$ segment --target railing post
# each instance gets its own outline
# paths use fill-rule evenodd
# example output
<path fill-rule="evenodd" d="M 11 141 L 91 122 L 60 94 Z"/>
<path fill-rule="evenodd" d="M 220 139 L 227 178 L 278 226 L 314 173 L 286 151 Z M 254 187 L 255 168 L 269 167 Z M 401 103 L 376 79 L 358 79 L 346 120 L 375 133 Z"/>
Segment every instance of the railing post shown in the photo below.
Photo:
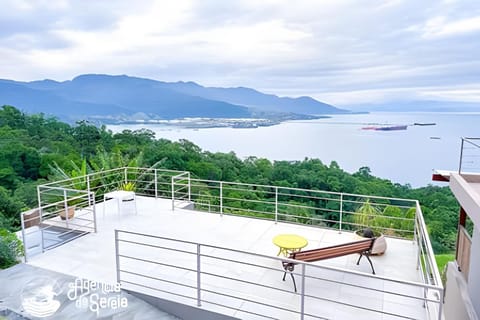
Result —
<path fill-rule="evenodd" d="M 42 186 L 37 186 L 37 192 L 38 206 L 40 221 L 41 224 L 42 222 L 42 210 L 43 212 L 42 207 L 41 198 L 41 194 L 40 187 Z"/>
<path fill-rule="evenodd" d="M 462 164 L 463 155 L 464 143 L 464 139 L 462 136 L 461 141 L 461 148 L 460 152 L 459 167 L 458 173 L 461 174 Z"/>
<path fill-rule="evenodd" d="M 201 306 L 201 257 L 201 252 L 200 251 L 201 247 L 199 243 L 197 243 L 197 306 Z"/>
<path fill-rule="evenodd" d="M 37 192 L 39 209 L 40 225 L 42 225 L 43 221 L 43 211 L 41 201 L 41 197 L 40 186 L 37 187 Z M 42 254 L 44 251 L 44 241 L 43 232 L 43 228 L 41 228 L 39 229 L 41 236 L 42 250 Z M 25 242 L 25 237 L 24 240 Z"/>
<path fill-rule="evenodd" d="M 439 305 L 438 316 L 438 320 L 442 320 L 443 313 L 443 309 L 444 293 L 444 289 L 439 289 Z"/>
<path fill-rule="evenodd" d="M 87 188 L 87 192 L 90 196 L 90 176 L 88 175 L 86 176 Z M 89 200 L 89 204 L 90 206 L 90 202 Z"/>
<path fill-rule="evenodd" d="M 219 189 L 220 193 L 220 214 L 223 215 L 223 181 L 220 181 L 220 191 Z"/>
<path fill-rule="evenodd" d="M 69 228 L 69 218 L 68 209 L 67 195 L 67 191 L 65 190 L 63 190 L 64 198 L 64 212 L 66 219 L 66 227 Z"/>
<path fill-rule="evenodd" d="M 279 222 L 278 221 L 278 187 L 275 187 L 275 223 Z"/>
<path fill-rule="evenodd" d="M 302 265 L 302 275 L 301 273 L 302 278 L 301 285 L 302 285 L 301 292 L 301 302 L 300 310 L 301 320 L 304 320 L 305 314 L 305 272 L 306 266 L 303 262 Z"/>
<path fill-rule="evenodd" d="M 158 195 L 158 181 L 157 170 L 155 167 L 154 172 L 154 183 L 155 195 L 155 199 L 157 199 Z"/>
<path fill-rule="evenodd" d="M 116 265 L 116 277 L 117 283 L 120 283 L 120 266 L 119 249 L 119 238 L 118 234 L 119 232 L 116 228 L 115 230 L 115 247 Z"/>
<path fill-rule="evenodd" d="M 124 167 L 124 183 L 127 184 L 128 182 L 127 171 L 127 167 Z"/>
<path fill-rule="evenodd" d="M 420 207 L 418 202 L 416 202 L 416 207 L 414 219 L 414 232 L 413 241 L 414 243 L 418 241 L 417 235 L 418 227 L 418 212 Z"/>
<path fill-rule="evenodd" d="M 190 203 L 191 199 L 191 183 L 190 172 L 188 172 L 188 200 Z"/>
<path fill-rule="evenodd" d="M 94 232 L 97 233 L 97 226 L 96 209 L 96 205 L 95 194 L 92 192 L 91 194 L 89 191 L 88 196 L 90 200 L 90 195 L 92 195 L 93 203 L 92 205 L 93 209 L 94 229 Z"/>
<path fill-rule="evenodd" d="M 24 255 L 25 263 L 28 262 L 27 253 L 27 246 L 25 230 L 25 224 L 23 212 L 20 215 L 21 220 L 21 224 L 22 230 L 21 229 L 22 234 L 23 246 L 23 251 Z"/>
<path fill-rule="evenodd" d="M 174 180 L 175 176 L 172 176 L 171 181 L 171 190 L 172 206 L 172 211 L 174 211 L 175 204 L 174 206 L 175 199 L 174 192 Z"/>
<path fill-rule="evenodd" d="M 422 246 L 421 242 L 422 238 L 420 234 L 418 241 L 417 242 L 417 265 L 416 267 L 418 271 L 420 269 L 421 261 L 422 248 L 420 247 Z"/>
<path fill-rule="evenodd" d="M 341 193 L 340 196 L 340 208 L 339 215 L 340 213 L 339 220 L 339 233 L 343 232 L 342 231 L 343 214 L 343 193 Z"/>

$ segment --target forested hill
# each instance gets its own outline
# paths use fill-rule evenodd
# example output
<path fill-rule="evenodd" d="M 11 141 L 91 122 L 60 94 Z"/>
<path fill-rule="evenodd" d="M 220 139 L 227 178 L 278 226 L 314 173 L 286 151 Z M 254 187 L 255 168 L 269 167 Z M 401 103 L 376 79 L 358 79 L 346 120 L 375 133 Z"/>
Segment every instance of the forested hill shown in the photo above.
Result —
<path fill-rule="evenodd" d="M 10 106 L 3 106 L 0 110 L 0 228 L 14 230 L 20 228 L 19 213 L 27 208 L 36 206 L 36 195 L 35 186 L 46 181 L 51 174 L 50 167 L 55 161 L 61 168 L 72 169 L 72 163 L 80 164 L 85 158 L 90 168 L 101 168 L 123 166 L 134 158 L 139 166 L 149 167 L 160 160 L 162 168 L 190 171 L 194 177 L 215 180 L 220 180 L 346 192 L 360 194 L 417 199 L 421 202 L 434 247 L 437 253 L 451 251 L 455 245 L 458 207 L 455 199 L 447 187 L 430 186 L 414 189 L 407 185 L 394 184 L 388 180 L 372 176 L 368 168 L 364 167 L 352 174 L 345 172 L 334 162 L 327 165 L 316 159 L 306 159 L 302 161 L 272 161 L 253 157 L 241 160 L 233 153 L 213 153 L 202 150 L 191 142 L 184 140 L 173 142 L 163 139 L 155 139 L 154 132 L 147 130 L 131 131 L 127 130 L 114 134 L 103 127 L 96 127 L 86 122 L 78 122 L 74 127 L 43 115 L 27 115 Z"/>

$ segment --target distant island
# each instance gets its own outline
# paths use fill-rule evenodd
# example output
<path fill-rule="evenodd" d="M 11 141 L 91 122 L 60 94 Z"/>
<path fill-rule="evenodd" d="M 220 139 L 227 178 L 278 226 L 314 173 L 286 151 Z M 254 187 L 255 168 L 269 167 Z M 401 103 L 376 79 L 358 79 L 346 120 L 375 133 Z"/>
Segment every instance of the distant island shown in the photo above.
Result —
<path fill-rule="evenodd" d="M 79 120 L 87 120 L 101 124 L 152 123 L 163 123 L 176 124 L 170 120 L 183 119 L 204 119 L 201 121 L 182 121 L 194 127 L 228 126 L 238 128 L 252 128 L 277 124 L 283 121 L 317 119 L 329 114 L 349 113 L 349 111 L 337 108 L 309 97 L 290 98 L 267 94 L 246 87 L 228 88 L 204 87 L 193 82 L 165 82 L 122 75 L 117 76 L 97 74 L 76 76 L 73 80 L 60 82 L 49 80 L 22 82 L 11 80 L 0 80 L 0 105 L 14 105 L 24 112 L 31 114 L 38 113 L 55 116 L 64 121 L 72 123 Z"/>

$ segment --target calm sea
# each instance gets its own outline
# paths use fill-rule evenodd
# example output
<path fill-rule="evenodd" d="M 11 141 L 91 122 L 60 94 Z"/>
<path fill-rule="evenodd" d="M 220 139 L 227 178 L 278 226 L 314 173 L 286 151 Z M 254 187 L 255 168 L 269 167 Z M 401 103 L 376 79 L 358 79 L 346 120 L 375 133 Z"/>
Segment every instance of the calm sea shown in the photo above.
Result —
<path fill-rule="evenodd" d="M 276 126 L 251 129 L 218 128 L 202 129 L 190 129 L 157 125 L 111 125 L 107 127 L 115 133 L 127 129 L 133 130 L 145 127 L 155 132 L 157 138 L 164 138 L 172 140 L 186 139 L 211 152 L 233 152 L 242 159 L 249 156 L 263 157 L 272 160 L 302 160 L 306 158 L 319 158 L 325 165 L 335 160 L 345 171 L 354 172 L 364 166 L 370 167 L 372 174 L 403 184 L 407 183 L 415 187 L 424 186 L 431 183 L 432 169 L 458 170 L 461 137 L 480 137 L 480 113 L 371 113 L 369 114 L 345 115 L 332 116 L 332 118 L 307 121 L 289 121 Z M 384 131 L 362 130 L 362 128 L 374 124 L 409 124 L 407 130 L 395 131 Z M 412 126 L 416 123 L 437 123 L 433 126 Z"/>

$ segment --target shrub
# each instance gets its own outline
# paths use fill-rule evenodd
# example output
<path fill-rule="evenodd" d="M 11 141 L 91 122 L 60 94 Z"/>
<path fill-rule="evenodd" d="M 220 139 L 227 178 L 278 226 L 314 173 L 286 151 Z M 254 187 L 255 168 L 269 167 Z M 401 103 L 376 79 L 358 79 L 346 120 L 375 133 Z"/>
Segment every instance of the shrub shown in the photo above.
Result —
<path fill-rule="evenodd" d="M 15 234 L 5 229 L 0 229 L 0 269 L 7 268 L 14 265 L 18 263 L 18 258 L 23 255 L 23 245 L 21 241 L 20 241 Z"/>

